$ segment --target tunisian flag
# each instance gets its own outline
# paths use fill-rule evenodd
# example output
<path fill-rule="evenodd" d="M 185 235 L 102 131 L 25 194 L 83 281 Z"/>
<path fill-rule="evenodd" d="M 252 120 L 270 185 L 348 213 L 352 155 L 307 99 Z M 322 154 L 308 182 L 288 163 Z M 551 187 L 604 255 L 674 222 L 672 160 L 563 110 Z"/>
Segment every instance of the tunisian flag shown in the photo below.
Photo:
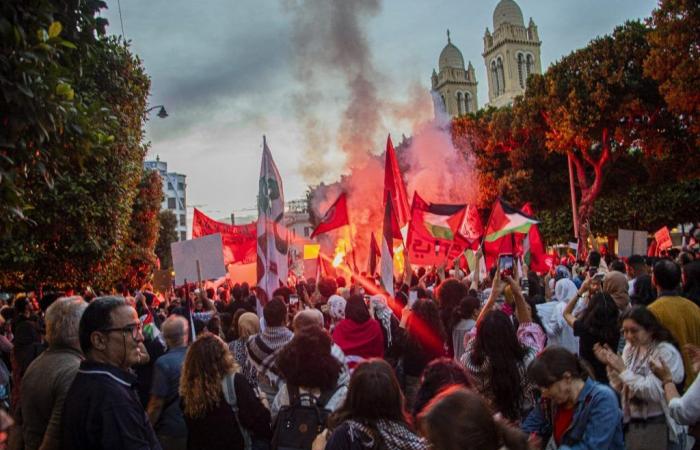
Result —
<path fill-rule="evenodd" d="M 349 224 L 347 204 L 347 197 L 345 193 L 342 193 L 324 215 L 319 224 L 314 230 L 310 237 L 312 239 L 316 236 Z"/>
<path fill-rule="evenodd" d="M 384 190 L 384 200 L 390 199 L 392 203 L 392 209 L 399 226 L 399 229 L 403 229 L 409 221 L 410 213 L 407 194 L 405 186 L 399 170 L 395 152 L 390 135 L 387 139 L 385 167 Z"/>
<path fill-rule="evenodd" d="M 222 239 L 225 265 L 234 264 L 246 264 L 255 263 L 256 259 L 256 223 L 244 225 L 232 225 L 214 220 L 204 214 L 199 210 L 195 208 L 194 212 L 192 238 L 198 238 L 212 234 L 221 233 Z"/>

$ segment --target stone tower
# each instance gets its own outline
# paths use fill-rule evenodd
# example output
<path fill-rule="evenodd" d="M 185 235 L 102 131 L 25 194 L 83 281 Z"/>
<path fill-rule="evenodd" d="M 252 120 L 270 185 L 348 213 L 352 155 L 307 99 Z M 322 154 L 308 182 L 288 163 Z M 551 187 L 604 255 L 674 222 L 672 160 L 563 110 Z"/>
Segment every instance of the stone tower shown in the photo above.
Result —
<path fill-rule="evenodd" d="M 528 75 L 535 73 L 542 74 L 540 55 L 541 42 L 538 35 L 537 27 L 531 17 L 527 27 L 525 27 L 521 9 L 514 0 L 500 0 L 493 13 L 493 34 L 487 28 L 484 37 L 484 50 L 483 55 L 488 77 L 489 105 L 499 107 L 511 104 L 515 97 L 524 93 Z"/>
<path fill-rule="evenodd" d="M 434 69 L 431 78 L 431 84 L 435 99 L 436 115 L 438 115 L 438 108 L 446 112 L 449 117 L 454 117 L 468 113 L 476 112 L 478 107 L 477 94 L 477 83 L 473 66 L 470 61 L 466 70 L 463 56 L 459 49 L 451 43 L 450 33 L 448 29 L 447 34 L 447 44 L 442 51 L 439 58 L 438 73 Z"/>

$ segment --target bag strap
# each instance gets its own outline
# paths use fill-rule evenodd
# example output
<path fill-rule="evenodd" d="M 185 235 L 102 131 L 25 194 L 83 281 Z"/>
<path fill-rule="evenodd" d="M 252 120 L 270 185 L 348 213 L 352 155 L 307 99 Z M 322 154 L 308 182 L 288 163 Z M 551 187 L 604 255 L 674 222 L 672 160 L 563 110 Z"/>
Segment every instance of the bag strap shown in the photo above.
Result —
<path fill-rule="evenodd" d="M 222 379 L 222 385 L 224 397 L 226 401 L 231 407 L 236 415 L 238 411 L 237 399 L 235 389 L 235 374 L 229 374 Z"/>
<path fill-rule="evenodd" d="M 337 384 L 334 388 L 329 390 L 323 391 L 316 401 L 316 404 L 320 407 L 324 408 L 326 405 L 330 400 L 342 386 Z"/>

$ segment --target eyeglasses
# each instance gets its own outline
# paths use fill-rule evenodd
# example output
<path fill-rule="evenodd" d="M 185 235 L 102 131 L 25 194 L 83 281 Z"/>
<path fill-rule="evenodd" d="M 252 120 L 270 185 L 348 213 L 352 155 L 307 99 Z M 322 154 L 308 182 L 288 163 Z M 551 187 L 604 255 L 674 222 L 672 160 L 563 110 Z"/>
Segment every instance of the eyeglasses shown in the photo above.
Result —
<path fill-rule="evenodd" d="M 119 331 L 124 334 L 129 333 L 135 342 L 138 338 L 141 333 L 142 335 L 142 325 L 139 321 L 138 323 L 128 325 L 124 327 L 118 328 L 110 328 L 99 330 L 106 333 Z"/>

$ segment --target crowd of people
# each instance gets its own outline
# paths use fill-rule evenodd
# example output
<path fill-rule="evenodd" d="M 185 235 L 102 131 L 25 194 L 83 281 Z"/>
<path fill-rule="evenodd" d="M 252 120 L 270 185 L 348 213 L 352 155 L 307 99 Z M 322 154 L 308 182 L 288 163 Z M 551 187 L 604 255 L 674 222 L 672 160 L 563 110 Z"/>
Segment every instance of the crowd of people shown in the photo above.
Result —
<path fill-rule="evenodd" d="M 492 268 L 488 276 L 420 269 L 404 282 L 397 280 L 395 297 L 385 296 L 366 276 L 308 279 L 267 294 L 232 280 L 155 294 L 148 285 L 136 291 L 120 286 L 107 294 L 60 292 L 14 296 L 0 310 L 1 335 L 0 396 L 4 403 L 0 426 L 9 435 L 7 446 L 18 449 L 210 449 L 449 450 L 456 449 L 691 449 L 699 436 L 700 397 L 700 255 L 686 254 L 661 258 L 635 256 L 622 260 L 591 251 L 585 261 L 565 261 L 540 276 L 523 266 L 509 274 Z"/>

